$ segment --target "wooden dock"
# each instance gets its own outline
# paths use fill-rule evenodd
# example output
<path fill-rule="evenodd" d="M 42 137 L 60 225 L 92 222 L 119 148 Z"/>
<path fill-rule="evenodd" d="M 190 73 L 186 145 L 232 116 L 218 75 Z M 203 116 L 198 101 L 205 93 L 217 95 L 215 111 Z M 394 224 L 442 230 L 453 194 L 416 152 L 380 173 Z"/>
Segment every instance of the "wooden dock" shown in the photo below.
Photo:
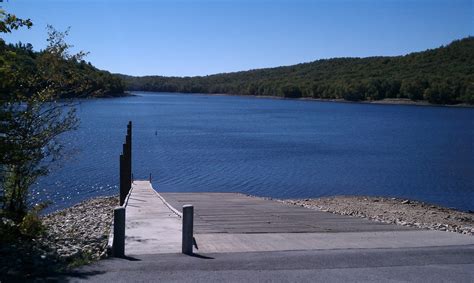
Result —
<path fill-rule="evenodd" d="M 474 245 L 474 238 L 454 233 L 421 230 L 377 222 L 359 218 L 339 215 L 286 204 L 281 202 L 234 193 L 157 193 L 148 181 L 133 181 L 131 192 L 126 203 L 126 212 L 125 253 L 129 255 L 169 253 L 181 253 L 182 226 L 180 212 L 183 205 L 188 204 L 194 205 L 194 233 L 199 249 L 194 251 L 203 254 L 210 253 L 233 252 L 308 250 L 351 249 L 395 248 L 465 245 Z"/>

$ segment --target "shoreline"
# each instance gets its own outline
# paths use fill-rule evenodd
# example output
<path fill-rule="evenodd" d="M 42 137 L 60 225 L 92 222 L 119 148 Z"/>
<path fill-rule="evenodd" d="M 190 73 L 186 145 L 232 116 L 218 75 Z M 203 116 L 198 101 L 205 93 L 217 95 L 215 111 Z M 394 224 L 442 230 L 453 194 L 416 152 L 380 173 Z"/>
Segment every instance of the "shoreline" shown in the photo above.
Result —
<path fill-rule="evenodd" d="M 110 197 L 95 197 L 81 202 L 70 207 L 47 214 L 41 217 L 43 223 L 46 227 L 47 233 L 40 239 L 55 250 L 60 259 L 69 262 L 81 257 L 86 260 L 97 260 L 107 256 L 107 246 L 109 233 L 113 218 L 113 210 L 118 204 L 118 196 L 112 196 Z"/>
<path fill-rule="evenodd" d="M 331 213 L 363 218 L 373 221 L 431 230 L 454 232 L 466 235 L 474 236 L 474 213 L 465 212 L 419 201 L 405 199 L 385 197 L 353 196 L 334 196 L 309 199 L 283 199 L 278 201 L 291 205 L 295 205 Z"/>
<path fill-rule="evenodd" d="M 0 247 L 1 256 L 0 260 L 0 279 L 23 278 L 34 278 L 66 271 L 71 268 L 91 263 L 108 257 L 108 240 L 113 217 L 113 210 L 118 204 L 118 196 L 96 197 L 67 208 L 42 216 L 41 219 L 47 232 L 31 240 L 20 239 L 12 243 L 6 243 Z M 288 205 L 295 205 L 326 212 L 364 218 L 368 220 L 412 227 L 421 229 L 454 232 L 474 237 L 474 213 L 461 211 L 436 205 L 413 200 L 385 197 L 353 196 L 337 196 L 308 199 L 275 199 L 249 195 L 256 198 L 268 199 Z"/>
<path fill-rule="evenodd" d="M 252 98 L 273 99 L 286 100 L 305 101 L 328 102 L 339 103 L 358 104 L 381 105 L 396 105 L 437 107 L 456 108 L 474 108 L 474 105 L 462 103 L 458 104 L 434 104 L 427 101 L 414 101 L 410 99 L 406 98 L 387 98 L 379 100 L 366 101 L 352 101 L 341 99 L 328 99 L 318 98 L 304 97 L 296 98 L 273 96 L 232 94 L 218 93 L 194 93 L 172 92 L 150 91 L 130 90 L 126 90 L 133 96 L 137 96 L 132 92 L 157 93 L 168 93 L 190 95 L 198 95 L 221 96 L 230 96 Z"/>
<path fill-rule="evenodd" d="M 113 218 L 113 210 L 118 204 L 118 195 L 109 197 L 95 197 L 81 202 L 70 207 L 49 213 L 40 217 L 45 228 L 45 232 L 32 239 L 20 239 L 0 245 L 0 275 L 0 281 L 18 280 L 22 279 L 27 280 L 64 272 L 72 268 L 99 260 L 107 257 L 108 238 Z"/>

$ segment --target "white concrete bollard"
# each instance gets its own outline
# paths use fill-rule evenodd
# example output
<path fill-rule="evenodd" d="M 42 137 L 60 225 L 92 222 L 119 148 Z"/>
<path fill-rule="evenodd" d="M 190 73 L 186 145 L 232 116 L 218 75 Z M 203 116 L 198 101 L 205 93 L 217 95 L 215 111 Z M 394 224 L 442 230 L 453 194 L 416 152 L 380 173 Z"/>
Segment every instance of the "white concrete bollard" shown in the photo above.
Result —
<path fill-rule="evenodd" d="M 114 257 L 124 257 L 125 255 L 125 214 L 126 210 L 125 207 L 116 207 L 114 210 L 114 229 L 112 249 L 112 253 Z"/>
<path fill-rule="evenodd" d="M 192 255 L 193 253 L 193 205 L 185 205 L 183 206 L 182 215 L 182 252 L 183 254 Z"/>

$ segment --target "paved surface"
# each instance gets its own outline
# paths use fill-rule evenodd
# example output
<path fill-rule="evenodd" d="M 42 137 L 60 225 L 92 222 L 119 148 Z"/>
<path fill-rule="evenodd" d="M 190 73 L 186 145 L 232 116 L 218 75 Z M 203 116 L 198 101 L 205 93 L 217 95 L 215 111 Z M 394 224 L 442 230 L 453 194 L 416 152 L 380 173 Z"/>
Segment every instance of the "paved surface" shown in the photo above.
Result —
<path fill-rule="evenodd" d="M 354 249 L 398 248 L 434 247 L 464 245 L 474 245 L 474 237 L 449 232 L 429 231 L 394 231 L 390 232 L 359 232 L 337 233 L 279 233 L 257 234 L 197 234 L 195 237 L 199 247 L 198 252 L 209 253 L 275 251 L 306 250 Z"/>
<path fill-rule="evenodd" d="M 322 250 L 339 249 L 363 249 L 454 246 L 459 245 L 474 245 L 474 238 L 456 233 L 409 229 L 405 227 L 375 222 L 363 219 L 317 211 L 264 199 L 233 193 L 156 193 L 148 181 L 134 181 L 132 191 L 127 203 L 126 216 L 126 241 L 125 251 L 126 255 L 181 253 L 181 220 L 179 216 L 182 205 L 190 203 L 195 206 L 195 236 L 199 249 L 195 252 L 206 253 L 253 252 L 272 251 Z"/>
<path fill-rule="evenodd" d="M 190 203 L 194 205 L 195 237 L 201 253 L 211 253 L 308 250 L 351 249 L 398 248 L 467 245 L 474 245 L 474 237 L 453 233 L 412 229 L 402 226 L 382 223 L 359 218 L 338 215 L 286 204 L 267 199 L 257 198 L 235 193 L 161 193 L 160 195 L 174 208 L 180 210 L 184 204 Z"/>
<path fill-rule="evenodd" d="M 158 197 L 156 192 L 148 181 L 134 181 L 132 185 L 132 190 L 126 206 L 126 227 L 125 254 L 140 254 L 179 253 L 181 250 L 181 219 L 166 206 L 162 199 Z"/>
<path fill-rule="evenodd" d="M 194 193 L 186 194 L 156 193 L 148 182 L 135 181 L 127 206 L 126 219 L 126 259 L 109 259 L 76 269 L 72 273 L 49 278 L 61 281 L 120 282 L 152 282 L 156 281 L 195 282 L 245 282 L 266 281 L 289 282 L 398 282 L 402 281 L 425 282 L 474 282 L 474 237 L 447 232 L 408 229 L 399 226 L 377 223 L 362 219 L 336 215 L 237 194 Z M 186 203 L 195 204 L 195 234 L 199 247 L 194 256 L 180 255 L 181 239 L 181 221 L 178 210 Z"/>
<path fill-rule="evenodd" d="M 399 249 L 366 249 L 307 251 L 232 253 L 209 254 L 199 257 L 195 257 L 178 254 L 143 255 L 127 259 L 110 259 L 101 261 L 93 265 L 83 267 L 76 270 L 72 273 L 59 278 L 52 278 L 60 281 L 123 282 L 262 282 L 403 282 L 474 282 L 474 246 L 463 246 Z"/>
<path fill-rule="evenodd" d="M 159 193 L 167 202 L 180 211 L 184 204 L 194 204 L 195 220 L 194 228 L 196 234 L 223 233 L 303 233 L 326 232 L 365 232 L 410 230 L 406 227 L 371 221 L 365 219 L 339 215 L 286 204 L 266 199 L 252 197 L 236 193 Z"/>

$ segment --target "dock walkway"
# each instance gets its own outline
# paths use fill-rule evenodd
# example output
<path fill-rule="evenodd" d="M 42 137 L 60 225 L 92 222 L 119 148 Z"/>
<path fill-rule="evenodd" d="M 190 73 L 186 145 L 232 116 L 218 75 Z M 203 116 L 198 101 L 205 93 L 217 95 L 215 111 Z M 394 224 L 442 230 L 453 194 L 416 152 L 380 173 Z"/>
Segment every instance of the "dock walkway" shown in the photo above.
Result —
<path fill-rule="evenodd" d="M 180 252 L 181 244 L 181 220 L 161 199 L 148 181 L 134 181 L 132 185 L 132 189 L 126 204 L 126 225 L 125 250 L 126 254 L 144 254 L 175 253 Z"/>

